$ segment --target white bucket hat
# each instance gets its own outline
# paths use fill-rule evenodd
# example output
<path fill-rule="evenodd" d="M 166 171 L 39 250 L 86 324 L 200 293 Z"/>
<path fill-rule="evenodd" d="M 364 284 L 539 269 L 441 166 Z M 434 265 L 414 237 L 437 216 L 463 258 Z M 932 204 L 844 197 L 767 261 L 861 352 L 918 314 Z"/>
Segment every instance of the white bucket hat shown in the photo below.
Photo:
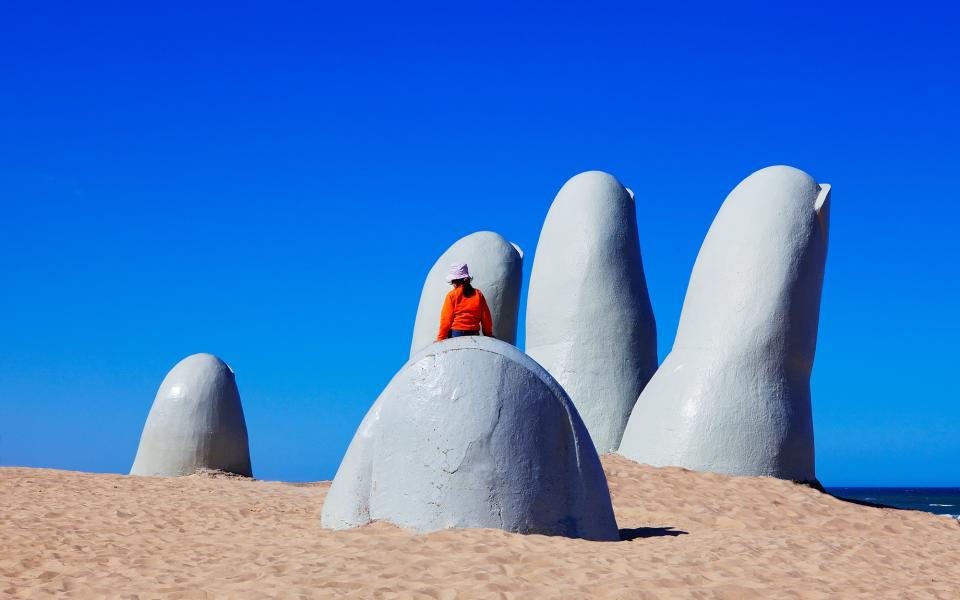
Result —
<path fill-rule="evenodd" d="M 446 279 L 447 283 L 460 279 L 467 279 L 471 277 L 469 273 L 468 266 L 466 263 L 456 263 L 451 266 Z"/>

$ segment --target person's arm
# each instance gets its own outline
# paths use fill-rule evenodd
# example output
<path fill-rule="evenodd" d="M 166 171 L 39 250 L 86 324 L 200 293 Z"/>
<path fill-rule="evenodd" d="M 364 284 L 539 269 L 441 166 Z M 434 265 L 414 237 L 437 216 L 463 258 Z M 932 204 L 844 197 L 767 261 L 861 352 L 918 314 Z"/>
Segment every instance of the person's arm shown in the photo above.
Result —
<path fill-rule="evenodd" d="M 478 291 L 480 295 L 481 321 L 483 336 L 493 337 L 493 322 L 491 313 L 483 295 Z"/>
<path fill-rule="evenodd" d="M 447 339 L 453 322 L 454 313 L 453 306 L 452 293 L 448 293 L 445 299 L 441 310 L 440 327 L 436 341 L 441 341 Z"/>

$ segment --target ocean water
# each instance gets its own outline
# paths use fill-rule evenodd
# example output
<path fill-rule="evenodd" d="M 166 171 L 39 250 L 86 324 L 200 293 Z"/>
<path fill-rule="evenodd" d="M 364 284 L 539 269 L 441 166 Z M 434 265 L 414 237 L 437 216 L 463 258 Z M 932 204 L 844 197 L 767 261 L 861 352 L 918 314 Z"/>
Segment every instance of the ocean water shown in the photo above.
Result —
<path fill-rule="evenodd" d="M 830 487 L 825 490 L 832 495 L 840 498 L 866 502 L 898 508 L 924 511 L 960 519 L 960 488 L 938 488 L 842 487 Z"/>

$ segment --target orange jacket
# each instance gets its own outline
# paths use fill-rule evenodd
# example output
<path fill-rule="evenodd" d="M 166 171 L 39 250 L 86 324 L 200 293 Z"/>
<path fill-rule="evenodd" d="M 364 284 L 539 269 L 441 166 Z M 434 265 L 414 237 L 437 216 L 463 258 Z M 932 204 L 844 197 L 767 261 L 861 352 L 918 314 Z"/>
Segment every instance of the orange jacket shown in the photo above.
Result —
<path fill-rule="evenodd" d="M 437 342 L 448 338 L 451 329 L 472 331 L 482 330 L 484 336 L 492 336 L 492 317 L 485 299 L 480 291 L 474 288 L 474 294 L 469 297 L 464 296 L 464 289 L 462 285 L 450 291 L 445 298 L 441 313 L 440 326 Z"/>

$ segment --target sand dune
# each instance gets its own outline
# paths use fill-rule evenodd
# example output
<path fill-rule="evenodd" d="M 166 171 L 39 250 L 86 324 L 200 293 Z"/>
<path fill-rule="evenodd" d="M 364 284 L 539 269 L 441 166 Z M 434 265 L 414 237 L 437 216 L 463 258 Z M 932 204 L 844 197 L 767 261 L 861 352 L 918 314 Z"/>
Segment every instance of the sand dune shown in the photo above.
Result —
<path fill-rule="evenodd" d="M 319 514 L 328 483 L 299 485 L 196 475 L 173 480 L 20 468 L 0 468 L 0 597 L 250 598 L 304 598 L 327 597 L 384 598 L 924 598 L 960 598 L 960 525 L 953 520 L 924 513 L 858 506 L 788 482 L 764 478 L 738 478 L 637 465 L 616 456 L 603 457 L 624 542 L 605 543 L 510 534 L 495 530 L 450 530 L 420 537 L 383 523 L 338 534 L 320 529 Z"/>

